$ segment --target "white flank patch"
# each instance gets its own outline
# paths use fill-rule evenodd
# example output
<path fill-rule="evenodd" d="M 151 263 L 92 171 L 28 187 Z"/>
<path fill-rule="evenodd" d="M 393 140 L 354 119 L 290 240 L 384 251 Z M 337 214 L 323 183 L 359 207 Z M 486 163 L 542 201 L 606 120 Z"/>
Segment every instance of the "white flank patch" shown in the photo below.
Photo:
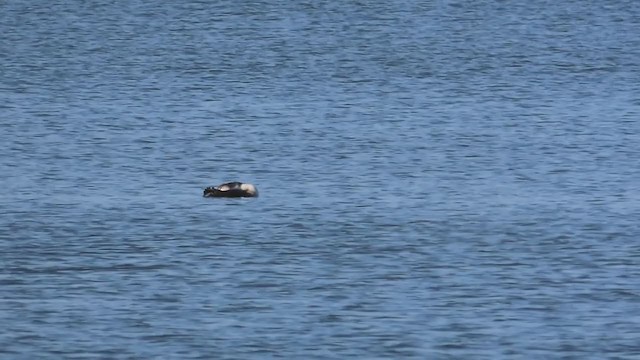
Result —
<path fill-rule="evenodd" d="M 252 195 L 256 194 L 257 191 L 254 185 L 250 184 L 247 184 L 243 183 L 242 185 L 241 183 L 240 189 Z"/>

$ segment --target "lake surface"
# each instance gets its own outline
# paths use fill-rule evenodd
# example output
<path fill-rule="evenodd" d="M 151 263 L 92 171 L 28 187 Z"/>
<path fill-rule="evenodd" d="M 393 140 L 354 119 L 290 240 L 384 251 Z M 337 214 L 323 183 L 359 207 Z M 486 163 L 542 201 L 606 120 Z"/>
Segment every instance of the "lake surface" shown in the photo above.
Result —
<path fill-rule="evenodd" d="M 634 1 L 348 1 L 271 1 L 55 2 L 7 0 L 0 3 L 0 353 L 1 359 L 346 359 L 638 359 L 640 352 L 640 5 Z M 203 199 L 203 187 L 233 180 L 255 183 L 262 196 L 256 199 Z"/>

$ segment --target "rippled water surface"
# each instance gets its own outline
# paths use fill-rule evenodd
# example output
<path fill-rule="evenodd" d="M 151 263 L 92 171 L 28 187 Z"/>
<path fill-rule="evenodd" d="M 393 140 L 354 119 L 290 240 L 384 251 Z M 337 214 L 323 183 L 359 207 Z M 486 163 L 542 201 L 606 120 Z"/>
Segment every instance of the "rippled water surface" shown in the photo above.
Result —
<path fill-rule="evenodd" d="M 0 353 L 2 359 L 62 358 L 201 359 L 376 359 L 634 359 L 640 357 L 640 122 L 640 5 L 633 1 L 435 1 L 272 1 L 52 2 L 8 0 L 0 3 Z M 202 199 L 203 187 L 233 180 L 253 182 L 262 194 L 258 199 Z"/>

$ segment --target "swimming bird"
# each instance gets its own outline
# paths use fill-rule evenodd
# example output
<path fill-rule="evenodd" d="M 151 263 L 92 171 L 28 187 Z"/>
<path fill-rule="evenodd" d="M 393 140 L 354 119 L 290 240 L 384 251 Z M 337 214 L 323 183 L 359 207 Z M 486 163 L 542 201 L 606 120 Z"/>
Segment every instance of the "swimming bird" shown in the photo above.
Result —
<path fill-rule="evenodd" d="M 258 192 L 257 188 L 253 185 L 248 183 L 236 182 L 229 182 L 217 186 L 213 186 L 205 188 L 203 195 L 205 197 L 258 197 Z"/>

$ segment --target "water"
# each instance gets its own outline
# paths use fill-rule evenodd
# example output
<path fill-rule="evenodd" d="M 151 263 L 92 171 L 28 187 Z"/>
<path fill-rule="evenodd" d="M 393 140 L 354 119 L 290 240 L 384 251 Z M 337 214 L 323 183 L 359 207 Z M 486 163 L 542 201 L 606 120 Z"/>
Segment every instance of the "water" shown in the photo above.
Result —
<path fill-rule="evenodd" d="M 255 359 L 275 358 L 554 359 L 630 359 L 640 357 L 640 187 L 639 146 L 640 84 L 640 7 L 634 1 L 392 2 L 255 1 L 53 2 L 8 0 L 0 3 L 0 286 L 0 357 L 8 359 L 56 358 Z M 232 179 L 256 183 L 262 196 L 257 199 L 202 199 L 202 188 Z"/>

